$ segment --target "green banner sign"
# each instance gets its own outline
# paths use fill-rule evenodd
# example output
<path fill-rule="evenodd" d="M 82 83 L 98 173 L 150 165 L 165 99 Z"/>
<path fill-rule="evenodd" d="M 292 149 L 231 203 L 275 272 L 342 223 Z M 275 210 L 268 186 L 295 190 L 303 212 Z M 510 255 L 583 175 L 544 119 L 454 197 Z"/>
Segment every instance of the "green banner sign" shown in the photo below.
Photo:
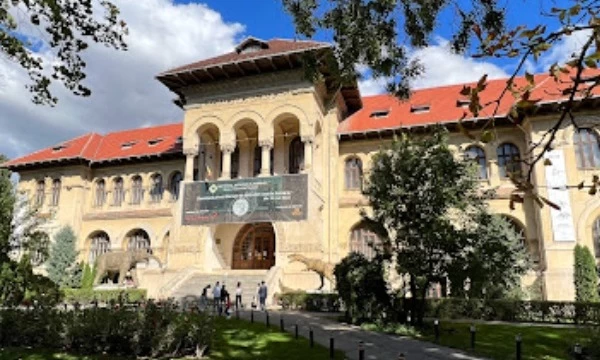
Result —
<path fill-rule="evenodd" d="M 220 223 L 244 223 L 274 221 L 298 221 L 307 219 L 307 201 L 308 183 L 306 174 L 290 175 L 230 180 L 186 183 L 184 188 L 183 211 L 182 225 L 198 225 Z"/>

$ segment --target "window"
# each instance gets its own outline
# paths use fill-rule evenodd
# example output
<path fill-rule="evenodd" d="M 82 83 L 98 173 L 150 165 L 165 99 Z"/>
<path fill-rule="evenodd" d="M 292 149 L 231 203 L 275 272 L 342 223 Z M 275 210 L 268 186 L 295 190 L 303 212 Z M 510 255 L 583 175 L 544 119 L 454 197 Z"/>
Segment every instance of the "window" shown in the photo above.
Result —
<path fill-rule="evenodd" d="M 353 157 L 345 160 L 345 188 L 348 190 L 358 190 L 362 188 L 362 162 L 359 158 Z"/>
<path fill-rule="evenodd" d="M 180 187 L 181 185 L 181 181 L 183 180 L 183 176 L 181 172 L 177 171 L 171 176 L 170 185 L 171 200 L 177 200 L 179 196 Z"/>
<path fill-rule="evenodd" d="M 163 179 L 161 175 L 160 174 L 156 174 L 152 176 L 152 185 L 150 193 L 152 202 L 157 203 L 161 202 L 163 197 Z"/>
<path fill-rule="evenodd" d="M 124 199 L 125 198 L 124 185 L 123 179 L 119 177 L 120 178 L 118 178 L 114 180 L 113 199 L 113 205 L 116 206 L 121 206 Z"/>
<path fill-rule="evenodd" d="M 465 160 L 474 162 L 477 167 L 477 171 L 480 179 L 484 180 L 488 178 L 487 171 L 486 155 L 483 149 L 477 146 L 469 146 L 465 152 Z"/>
<path fill-rule="evenodd" d="M 589 168 L 600 168 L 600 145 L 598 136 L 592 129 L 584 128 L 577 131 L 574 135 L 574 143 L 578 168 L 582 169 Z"/>
<path fill-rule="evenodd" d="M 51 206 L 55 206 L 54 207 L 58 206 L 60 198 L 61 184 L 61 180 L 59 179 L 54 179 L 52 185 L 52 191 Z"/>
<path fill-rule="evenodd" d="M 430 111 L 430 105 L 428 104 L 422 104 L 418 105 L 411 105 L 410 112 L 416 114 L 426 113 Z"/>
<path fill-rule="evenodd" d="M 389 114 L 389 110 L 375 110 L 377 111 L 373 111 L 370 115 L 370 118 L 384 118 L 388 116 Z"/>
<path fill-rule="evenodd" d="M 521 176 L 521 161 L 519 149 L 513 144 L 509 143 L 504 143 L 497 148 L 497 152 L 499 173 L 500 177 L 506 178 L 512 174 L 516 176 Z"/>
<path fill-rule="evenodd" d="M 106 232 L 101 231 L 94 234 L 91 238 L 91 243 L 89 257 L 89 264 L 93 264 L 99 256 L 110 251 L 110 240 Z"/>
<path fill-rule="evenodd" d="M 150 239 L 147 233 L 143 230 L 138 229 L 133 231 L 128 238 L 128 250 L 131 251 L 145 250 L 149 253 L 151 253 Z"/>
<path fill-rule="evenodd" d="M 35 203 L 37 207 L 42 207 L 44 203 L 45 195 L 45 180 L 41 180 L 37 182 L 36 195 L 36 199 Z"/>
<path fill-rule="evenodd" d="M 95 205 L 96 207 L 100 207 L 104 206 L 106 199 L 106 190 L 105 181 L 101 179 L 96 182 L 95 197 Z"/>
<path fill-rule="evenodd" d="M 596 258 L 600 258 L 600 215 L 594 222 L 592 226 L 592 234 L 595 253 Z"/>
<path fill-rule="evenodd" d="M 303 168 L 304 164 L 304 145 L 299 137 L 295 137 L 291 142 L 289 148 L 289 174 L 296 174 L 300 172 Z"/>
<path fill-rule="evenodd" d="M 137 175 L 132 178 L 132 192 L 131 203 L 134 205 L 140 205 L 143 199 L 143 193 L 142 180 L 141 176 Z"/>
<path fill-rule="evenodd" d="M 372 259 L 376 254 L 376 248 L 380 248 L 382 246 L 382 242 L 380 238 L 373 232 L 359 225 L 359 226 L 353 229 L 351 233 L 350 246 L 350 252 L 358 253 L 364 255 L 368 259 Z"/>

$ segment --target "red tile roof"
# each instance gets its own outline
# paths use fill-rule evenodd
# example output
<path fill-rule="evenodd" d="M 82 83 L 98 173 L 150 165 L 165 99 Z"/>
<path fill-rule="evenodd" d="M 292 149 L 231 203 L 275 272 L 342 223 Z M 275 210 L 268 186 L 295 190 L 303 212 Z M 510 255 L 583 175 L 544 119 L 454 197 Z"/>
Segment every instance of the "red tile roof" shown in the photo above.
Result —
<path fill-rule="evenodd" d="M 377 95 L 363 98 L 363 108 L 340 123 L 338 127 L 338 134 L 364 133 L 374 131 L 456 122 L 467 112 L 467 119 L 472 119 L 472 115 L 467 108 L 460 106 L 459 100 L 468 100 L 459 93 L 465 85 L 474 87 L 475 83 L 446 86 L 415 90 L 409 99 L 402 101 L 389 95 Z M 535 87 L 529 99 L 539 100 L 539 104 L 556 102 L 567 98 L 560 91 L 567 86 L 569 77 L 574 74 L 563 74 L 561 79 L 563 83 L 558 84 L 547 74 L 534 75 Z M 486 89 L 480 93 L 481 104 L 487 104 L 498 98 L 506 85 L 507 79 L 488 80 Z M 500 117 L 507 117 L 515 100 L 509 91 L 502 99 L 495 116 Z M 487 106 L 480 112 L 479 117 L 488 117 L 494 114 L 496 102 Z M 524 77 L 518 77 L 513 81 L 518 88 L 524 87 L 528 83 Z M 600 70 L 589 70 L 585 72 L 585 76 L 594 76 L 600 74 Z M 373 112 L 388 111 L 388 116 L 374 117 Z M 422 106 L 428 106 L 428 111 L 413 111 Z M 600 95 L 600 89 L 595 88 L 593 92 L 595 96 Z"/>
<path fill-rule="evenodd" d="M 151 156 L 159 156 L 167 154 L 182 153 L 180 137 L 182 136 L 182 123 L 177 123 L 152 127 L 135 129 L 110 133 L 103 136 L 95 133 L 91 133 L 27 155 L 14 159 L 2 164 L 3 167 L 16 168 L 28 165 L 40 165 L 69 160 L 81 160 L 89 164 Z M 131 146 L 122 146 L 129 143 Z"/>
<path fill-rule="evenodd" d="M 238 46 L 236 50 L 219 56 L 199 61 L 172 69 L 159 74 L 161 76 L 194 70 L 204 69 L 210 67 L 214 67 L 237 62 L 263 58 L 321 48 L 326 48 L 331 47 L 331 44 L 322 42 L 296 40 L 274 39 L 265 41 L 254 38 L 249 38 Z M 259 50 L 250 52 L 238 52 L 237 49 L 242 49 L 246 43 L 257 42 L 266 45 Z"/>

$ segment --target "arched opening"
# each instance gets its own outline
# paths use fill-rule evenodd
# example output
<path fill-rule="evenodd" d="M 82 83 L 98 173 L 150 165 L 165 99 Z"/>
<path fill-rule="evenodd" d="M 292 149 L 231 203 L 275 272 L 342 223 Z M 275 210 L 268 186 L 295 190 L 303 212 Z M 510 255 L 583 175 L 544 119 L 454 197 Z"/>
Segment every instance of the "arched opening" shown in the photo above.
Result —
<path fill-rule="evenodd" d="M 346 159 L 345 164 L 344 174 L 345 182 L 345 189 L 350 190 L 358 190 L 362 189 L 363 171 L 362 161 L 357 157 L 354 156 Z"/>
<path fill-rule="evenodd" d="M 465 160 L 471 162 L 476 166 L 478 175 L 481 180 L 485 180 L 488 178 L 487 165 L 486 157 L 485 152 L 480 146 L 470 145 L 465 151 Z"/>
<path fill-rule="evenodd" d="M 181 172 L 180 171 L 176 171 L 171 175 L 169 183 L 169 190 L 171 194 L 171 199 L 174 201 L 178 200 L 181 183 L 183 180 L 183 176 Z"/>
<path fill-rule="evenodd" d="M 285 114 L 278 117 L 274 123 L 274 173 L 278 174 L 299 173 L 304 167 L 304 147 L 300 137 L 300 121 L 295 117 L 289 114 Z"/>
<path fill-rule="evenodd" d="M 153 203 L 159 203 L 162 201 L 164 189 L 163 182 L 163 178 L 161 174 L 154 174 L 151 178 L 151 184 L 150 193 L 151 199 Z"/>
<path fill-rule="evenodd" d="M 142 229 L 134 229 L 127 234 L 126 239 L 126 245 L 128 251 L 136 251 L 143 250 L 149 252 L 147 253 L 152 253 L 151 244 L 150 238 L 147 232 Z"/>
<path fill-rule="evenodd" d="M 368 259 L 372 259 L 376 256 L 377 249 L 381 249 L 382 245 L 382 241 L 381 238 L 362 223 L 359 223 L 351 230 L 349 247 L 350 253 L 355 252 L 364 255 Z"/>
<path fill-rule="evenodd" d="M 289 158 L 288 162 L 289 166 L 289 174 L 297 174 L 301 172 L 304 168 L 304 145 L 301 140 L 299 136 L 295 136 L 290 143 L 289 148 Z"/>
<path fill-rule="evenodd" d="M 125 198 L 125 194 L 123 178 L 119 177 L 113 180 L 113 205 L 116 206 L 121 206 Z"/>
<path fill-rule="evenodd" d="M 220 132 L 217 126 L 213 124 L 206 124 L 199 129 L 198 132 L 199 143 L 198 156 L 194 166 L 194 181 L 215 180 L 218 178 L 221 164 L 220 136 Z"/>
<path fill-rule="evenodd" d="M 600 216 L 598 216 L 595 220 L 592 226 L 592 238 L 594 247 L 595 255 L 596 258 L 600 258 Z"/>
<path fill-rule="evenodd" d="M 582 128 L 574 133 L 573 141 L 575 148 L 577 164 L 578 168 L 582 169 L 593 168 L 600 168 L 600 142 L 597 134 L 593 129 L 587 128 Z"/>
<path fill-rule="evenodd" d="M 231 178 L 246 177 L 256 176 L 260 171 L 260 160 L 257 165 L 255 160 L 256 152 L 256 148 L 260 149 L 258 145 L 258 139 L 259 131 L 258 126 L 252 119 L 245 119 L 237 122 L 234 126 L 236 141 L 236 147 L 231 157 Z"/>
<path fill-rule="evenodd" d="M 499 173 L 500 177 L 507 178 L 511 175 L 519 177 L 521 176 L 522 170 L 520 152 L 517 146 L 511 143 L 504 143 L 497 147 L 497 158 Z"/>
<path fill-rule="evenodd" d="M 238 233 L 235 240 L 233 248 L 232 269 L 269 269 L 275 265 L 275 233 L 272 224 L 268 223 L 256 223 L 245 225 Z"/>
<path fill-rule="evenodd" d="M 141 176 L 137 175 L 132 178 L 131 187 L 131 204 L 134 205 L 138 205 L 142 203 L 143 199 L 143 181 Z"/>
<path fill-rule="evenodd" d="M 88 239 L 90 246 L 89 250 L 88 261 L 90 264 L 94 264 L 97 258 L 101 255 L 110 251 L 110 239 L 107 233 L 103 231 L 96 231 L 89 236 Z"/>
<path fill-rule="evenodd" d="M 104 179 L 100 179 L 96 182 L 95 191 L 95 201 L 94 203 L 95 207 L 103 207 L 106 201 L 106 184 Z"/>

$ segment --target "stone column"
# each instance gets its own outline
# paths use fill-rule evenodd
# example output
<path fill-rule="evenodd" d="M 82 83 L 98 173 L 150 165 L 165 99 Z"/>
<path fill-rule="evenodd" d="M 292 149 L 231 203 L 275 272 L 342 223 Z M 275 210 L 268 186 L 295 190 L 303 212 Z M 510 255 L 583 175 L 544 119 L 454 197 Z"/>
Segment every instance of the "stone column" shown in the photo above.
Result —
<path fill-rule="evenodd" d="M 304 171 L 308 171 L 312 166 L 312 153 L 314 138 L 314 136 L 310 135 L 306 135 L 308 136 L 302 136 L 301 139 L 304 144 Z"/>
<path fill-rule="evenodd" d="M 184 181 L 193 181 L 194 175 L 194 165 L 195 159 L 199 152 L 195 149 L 186 149 L 185 148 L 184 153 L 186 156 L 186 163 L 185 168 Z"/>
<path fill-rule="evenodd" d="M 273 139 L 264 139 L 259 141 L 259 145 L 261 146 L 261 167 L 260 176 L 271 176 L 271 165 L 270 152 L 273 147 Z"/>
<path fill-rule="evenodd" d="M 223 155 L 222 160 L 222 173 L 220 179 L 224 180 L 231 179 L 231 155 L 235 149 L 235 145 L 226 144 L 222 144 L 221 146 L 221 150 Z"/>

